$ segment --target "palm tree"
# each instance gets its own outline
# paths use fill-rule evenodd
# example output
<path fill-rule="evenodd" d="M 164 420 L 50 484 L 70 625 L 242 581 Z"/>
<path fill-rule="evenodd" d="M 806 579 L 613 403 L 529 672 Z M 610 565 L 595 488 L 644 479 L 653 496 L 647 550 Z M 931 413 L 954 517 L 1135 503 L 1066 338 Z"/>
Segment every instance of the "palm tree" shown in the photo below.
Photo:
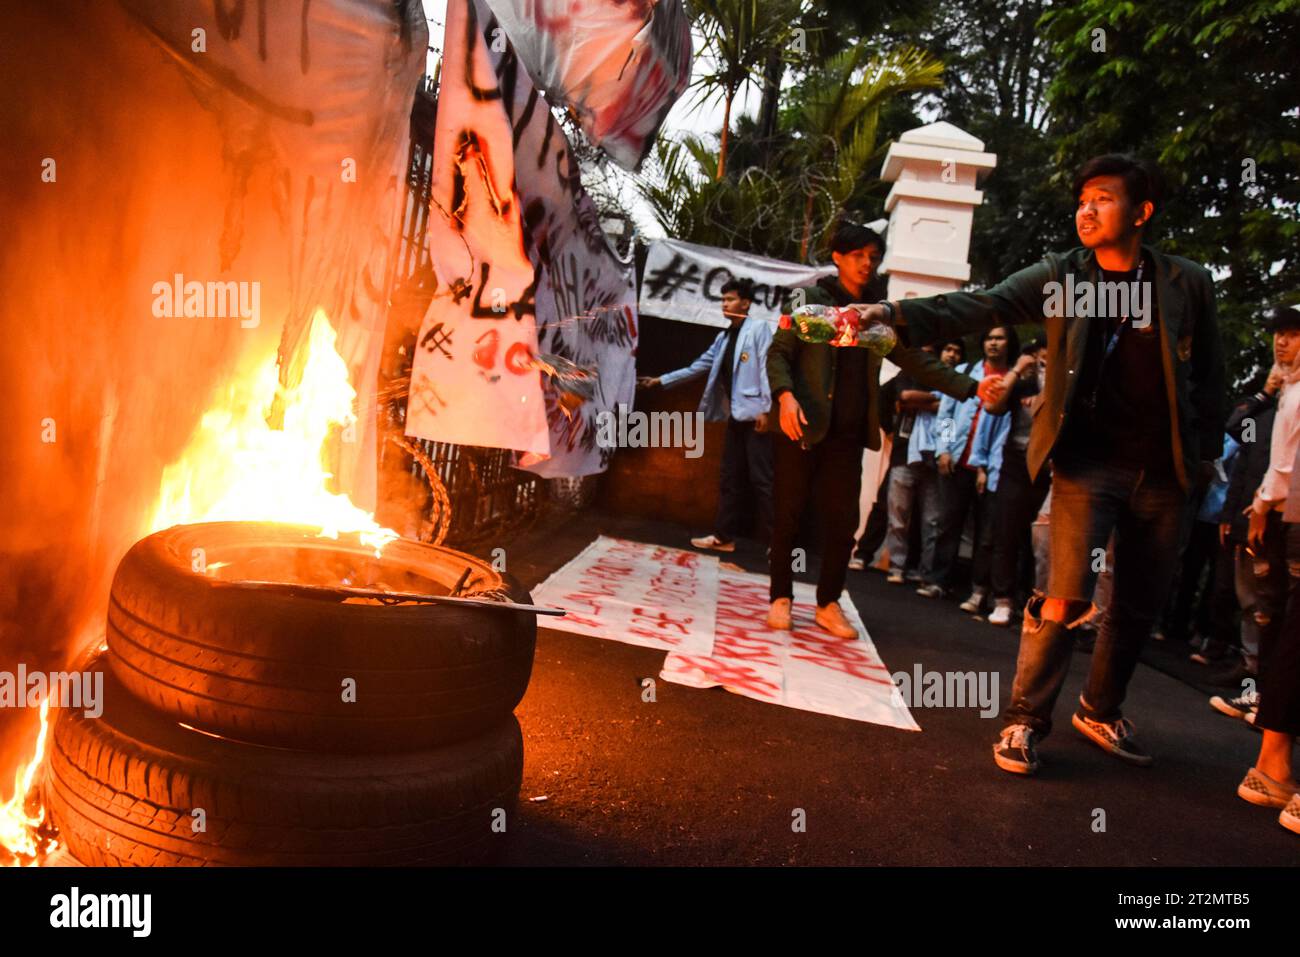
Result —
<path fill-rule="evenodd" d="M 751 166 L 723 178 L 719 174 L 725 156 L 698 136 L 658 140 L 652 160 L 635 183 L 662 229 L 676 239 L 741 250 L 806 262 L 813 244 L 813 221 L 824 222 L 828 232 L 882 157 L 887 144 L 876 143 L 881 110 L 895 95 L 939 85 L 943 65 L 921 51 L 906 48 L 871 56 L 859 45 L 838 53 L 789 93 L 787 107 L 782 112 L 780 146 L 764 166 Z"/>
<path fill-rule="evenodd" d="M 692 19 L 703 36 L 701 52 L 716 68 L 693 81 L 700 104 L 719 91 L 723 97 L 724 113 L 715 178 L 720 180 L 725 177 L 733 101 L 738 93 L 748 84 L 759 81 L 764 70 L 774 57 L 779 61 L 789 42 L 800 7 L 798 0 L 687 0 Z"/>
<path fill-rule="evenodd" d="M 885 145 L 877 145 L 877 129 L 881 110 L 890 99 L 904 93 L 941 86 L 943 64 L 920 49 L 908 47 L 871 55 L 863 44 L 856 44 L 833 56 L 821 70 L 811 73 L 795 101 L 790 122 L 801 134 L 795 149 L 802 154 L 805 169 L 833 158 L 833 167 L 820 189 L 810 188 L 805 191 L 800 250 L 801 261 L 807 258 L 819 191 L 825 197 L 824 221 L 829 229 L 867 170 L 883 156 Z"/>

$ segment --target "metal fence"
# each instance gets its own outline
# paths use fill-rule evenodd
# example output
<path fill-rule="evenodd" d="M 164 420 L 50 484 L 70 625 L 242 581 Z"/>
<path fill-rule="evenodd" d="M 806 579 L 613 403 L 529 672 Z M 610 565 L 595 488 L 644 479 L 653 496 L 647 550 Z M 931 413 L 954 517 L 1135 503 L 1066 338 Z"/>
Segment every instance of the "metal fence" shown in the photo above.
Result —
<path fill-rule="evenodd" d="M 415 439 L 402 440 L 414 336 L 386 343 L 381 379 L 381 428 L 390 439 L 380 444 L 380 473 L 400 469 L 429 483 L 430 491 L 425 510 L 428 541 L 444 538 L 448 544 L 466 548 L 499 543 L 522 531 L 536 519 L 547 498 L 545 480 L 512 466 L 514 452 Z M 391 320 L 400 312 L 390 327 L 406 328 L 427 309 L 436 282 L 425 244 L 431 210 L 432 151 L 436 113 L 436 78 L 428 78 L 417 90 L 411 116 L 411 144 L 406 179 L 407 196 L 393 272 L 389 279 Z"/>

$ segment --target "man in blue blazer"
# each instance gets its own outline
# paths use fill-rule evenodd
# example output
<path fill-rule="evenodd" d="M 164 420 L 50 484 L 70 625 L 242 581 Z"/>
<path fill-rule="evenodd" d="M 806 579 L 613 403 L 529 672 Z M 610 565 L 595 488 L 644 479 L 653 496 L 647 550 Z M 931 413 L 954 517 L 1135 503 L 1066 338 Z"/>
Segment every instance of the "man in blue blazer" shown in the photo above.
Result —
<path fill-rule="evenodd" d="M 705 420 L 727 422 L 723 449 L 719 505 L 713 533 L 690 541 L 694 547 L 724 552 L 733 552 L 735 539 L 747 526 L 751 511 L 757 511 L 756 537 L 767 539 L 772 523 L 772 438 L 767 428 L 772 401 L 765 363 L 774 332 L 773 323 L 747 315 L 755 292 L 751 280 L 734 278 L 722 286 L 722 309 L 730 324 L 692 365 L 657 377 L 643 377 L 638 384 L 645 388 L 670 388 L 708 376 L 699 409 Z M 753 510 L 746 506 L 752 492 Z"/>

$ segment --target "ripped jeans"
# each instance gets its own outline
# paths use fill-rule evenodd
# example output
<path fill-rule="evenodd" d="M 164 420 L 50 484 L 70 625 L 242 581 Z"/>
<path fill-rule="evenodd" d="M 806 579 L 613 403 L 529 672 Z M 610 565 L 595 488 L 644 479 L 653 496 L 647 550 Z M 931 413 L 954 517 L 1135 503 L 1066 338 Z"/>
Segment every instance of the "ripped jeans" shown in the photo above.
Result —
<path fill-rule="evenodd" d="M 1042 593 L 1035 595 L 1026 606 L 1015 679 L 1004 719 L 1005 724 L 1026 724 L 1043 736 L 1051 730 L 1053 708 L 1067 677 L 1074 641 L 1071 628 L 1089 617 L 1097 577 L 1104 566 L 1108 541 L 1114 533 L 1111 601 L 1102 616 L 1080 709 L 1085 716 L 1100 721 L 1116 721 L 1143 644 L 1163 607 L 1177 565 L 1180 523 L 1185 519 L 1186 495 L 1174 474 L 1148 475 L 1143 470 L 1061 454 L 1053 462 L 1048 596 L 1073 602 L 1069 622 L 1041 620 Z"/>
<path fill-rule="evenodd" d="M 1273 511 L 1268 514 L 1262 547 L 1255 550 L 1253 565 L 1256 578 L 1256 622 L 1259 628 L 1258 688 L 1260 701 L 1255 728 L 1300 736 L 1300 524 L 1283 523 L 1281 513 Z"/>

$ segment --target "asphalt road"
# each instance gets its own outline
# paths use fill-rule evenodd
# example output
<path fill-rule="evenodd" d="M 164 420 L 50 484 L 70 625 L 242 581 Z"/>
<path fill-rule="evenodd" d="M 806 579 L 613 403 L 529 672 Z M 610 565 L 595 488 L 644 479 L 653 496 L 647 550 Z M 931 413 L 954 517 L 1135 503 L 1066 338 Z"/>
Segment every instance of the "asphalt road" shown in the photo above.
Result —
<path fill-rule="evenodd" d="M 1090 659 L 1078 654 L 1056 714 L 1056 728 L 1041 750 L 1045 767 L 1033 780 L 1005 774 L 990 759 L 1001 722 L 976 711 L 913 708 L 921 734 L 760 703 L 719 689 L 701 691 L 658 681 L 654 703 L 642 701 L 641 678 L 659 675 L 663 652 L 542 629 L 530 688 L 517 713 L 525 735 L 525 777 L 505 864 L 749 865 L 1293 865 L 1300 862 L 1300 839 L 1278 826 L 1274 813 L 1245 804 L 1234 792 L 1259 747 L 1256 732 L 1210 710 L 1205 693 L 1161 671 L 1140 665 L 1125 708 L 1157 762 L 1150 770 L 1123 765 L 1078 736 L 1068 721 Z M 973 620 L 950 602 L 924 599 L 872 572 L 850 573 L 850 592 L 889 670 L 998 671 L 1004 701 L 1014 672 L 1017 633 Z M 531 587 L 562 565 L 600 533 L 684 547 L 688 529 L 588 512 L 533 529 L 507 549 L 508 570 Z M 749 571 L 764 570 L 763 550 L 752 546 L 731 558 Z M 793 830 L 796 808 L 804 812 L 806 830 Z"/>

